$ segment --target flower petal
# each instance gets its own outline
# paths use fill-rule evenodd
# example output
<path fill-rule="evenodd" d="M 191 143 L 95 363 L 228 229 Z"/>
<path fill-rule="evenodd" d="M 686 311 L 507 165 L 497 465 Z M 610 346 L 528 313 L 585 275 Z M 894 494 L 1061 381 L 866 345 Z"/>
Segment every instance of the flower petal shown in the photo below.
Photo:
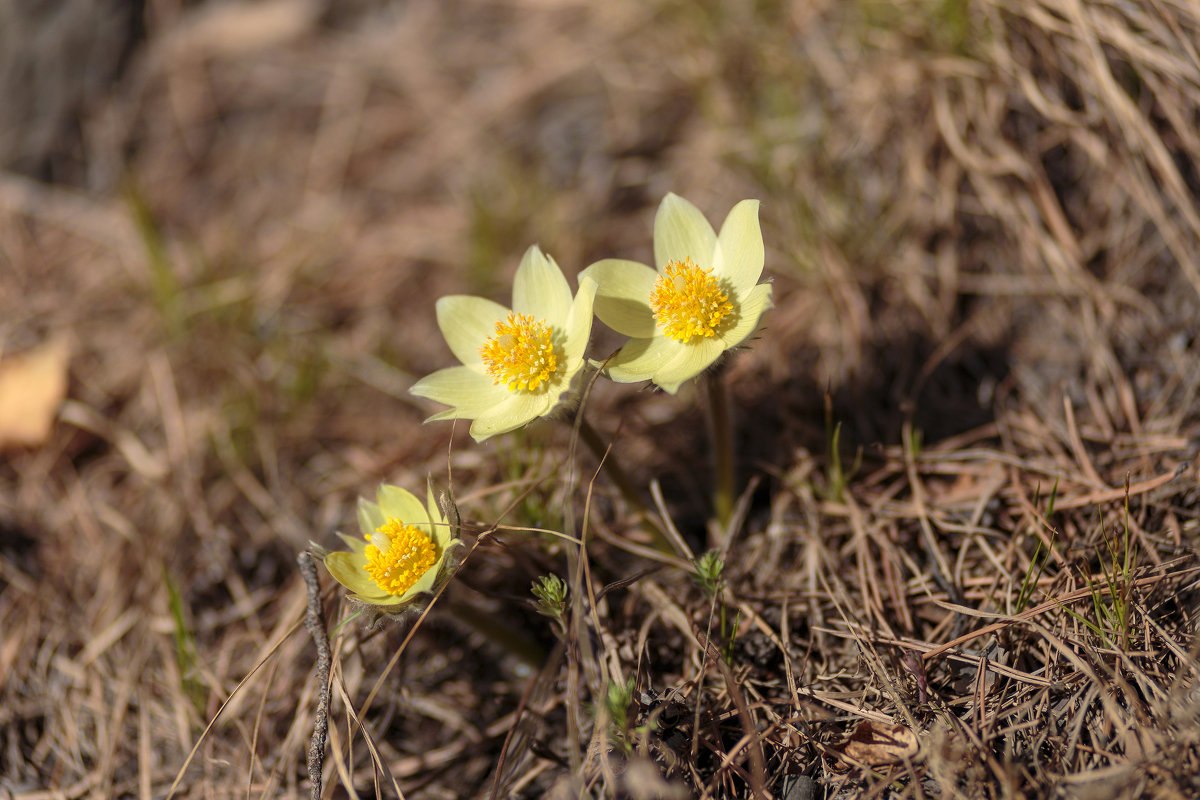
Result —
<path fill-rule="evenodd" d="M 708 270 L 713 266 L 712 261 L 717 237 L 711 225 L 694 205 L 673 193 L 668 193 L 661 202 L 654 221 L 654 249 L 656 266 L 661 270 L 670 261 L 682 261 L 689 256 L 698 267 Z"/>
<path fill-rule="evenodd" d="M 726 349 L 724 342 L 720 338 L 714 337 L 695 341 L 683 347 L 679 354 L 655 374 L 653 381 L 670 394 L 675 394 L 682 384 L 698 375 L 714 363 Z"/>
<path fill-rule="evenodd" d="M 365 598 L 383 597 L 387 595 L 380 588 L 361 568 L 357 568 L 351 559 L 352 554 L 344 551 L 334 551 L 325 556 L 324 563 L 328 571 L 338 582 L 349 590 Z"/>
<path fill-rule="evenodd" d="M 611 380 L 622 383 L 629 383 L 652 379 L 657 371 L 669 363 L 677 354 L 682 345 L 663 336 L 656 336 L 651 338 L 630 340 L 621 350 L 608 361 L 605 371 Z"/>
<path fill-rule="evenodd" d="M 438 546 L 443 553 L 454 537 L 455 532 L 451 527 L 440 507 L 434 493 L 432 482 L 428 480 L 426 502 L 431 524 L 431 532 Z"/>
<path fill-rule="evenodd" d="M 439 548 L 444 550 L 460 540 L 455 538 L 455 530 L 447 521 L 433 521 L 433 534 Z"/>
<path fill-rule="evenodd" d="M 365 561 L 364 549 L 367 543 L 364 538 L 349 536 L 344 534 L 338 533 L 339 538 L 351 549 L 350 555 L 354 557 L 354 564 L 361 566 Z"/>
<path fill-rule="evenodd" d="M 420 594 L 431 593 L 434 589 L 438 581 L 440 570 L 440 563 L 434 565 L 421 576 L 402 596 L 406 599 L 414 598 Z"/>
<path fill-rule="evenodd" d="M 760 323 L 763 314 L 772 307 L 772 287 L 770 283 L 756 284 L 741 302 L 738 309 L 738 319 L 735 326 L 719 336 L 726 348 L 735 347 L 756 331 Z"/>
<path fill-rule="evenodd" d="M 562 327 L 565 323 L 572 301 L 572 295 L 569 284 L 555 261 L 534 245 L 526 251 L 515 275 L 513 289 L 513 310 L 519 313 L 532 315 L 536 319 L 545 320 L 555 327 Z"/>
<path fill-rule="evenodd" d="M 505 319 L 510 310 L 493 301 L 479 297 L 464 295 L 451 295 L 440 298 L 436 304 L 438 326 L 451 350 L 460 362 L 479 371 L 483 370 L 479 349 L 489 337 L 494 336 L 496 323 Z"/>
<path fill-rule="evenodd" d="M 475 420 L 469 431 L 478 443 L 483 441 L 491 436 L 511 431 L 522 426 L 549 411 L 557 397 L 553 397 L 548 393 L 533 394 L 520 392 L 511 394 L 510 398 Z"/>
<path fill-rule="evenodd" d="M 619 259 L 604 259 L 589 266 L 580 273 L 581 287 L 583 278 L 592 278 L 598 285 L 594 308 L 596 316 L 609 327 L 620 334 L 633 338 L 649 338 L 654 335 L 655 325 L 653 313 L 649 307 L 649 297 L 658 273 L 647 266 L 636 262 Z"/>
<path fill-rule="evenodd" d="M 489 377 L 470 367 L 462 366 L 439 370 L 417 381 L 409 390 L 410 394 L 452 406 L 450 410 L 433 415 L 428 421 L 438 419 L 474 419 L 504 400 L 510 394 L 505 387 L 495 385 Z"/>
<path fill-rule="evenodd" d="M 743 200 L 733 207 L 725 219 L 718 237 L 712 264 L 715 277 L 728 279 L 737 295 L 746 294 L 758 281 L 764 268 L 765 252 L 758 214 L 759 200 Z"/>
<path fill-rule="evenodd" d="M 428 532 L 430 528 L 430 523 L 428 512 L 425 507 L 415 495 L 399 487 L 388 484 L 383 484 L 378 488 L 377 497 L 380 510 L 387 519 L 395 519 L 406 525 L 414 525 Z"/>
<path fill-rule="evenodd" d="M 427 479 L 426 507 L 429 514 L 430 520 L 433 524 L 445 523 L 446 519 L 435 495 L 431 479 Z"/>
<path fill-rule="evenodd" d="M 400 595 L 386 595 L 381 598 L 355 597 L 357 599 L 374 605 L 391 607 L 392 606 L 407 606 L 415 602 L 418 598 L 418 593 L 413 591 L 411 588 Z"/>
<path fill-rule="evenodd" d="M 360 497 L 357 506 L 357 515 L 361 532 L 368 538 L 386 523 L 386 518 L 377 504 Z"/>
<path fill-rule="evenodd" d="M 584 354 L 590 338 L 594 303 L 598 287 L 596 281 L 586 275 L 579 278 L 579 290 L 572 303 L 565 322 L 564 337 L 565 376 L 568 381 L 581 366 Z"/>

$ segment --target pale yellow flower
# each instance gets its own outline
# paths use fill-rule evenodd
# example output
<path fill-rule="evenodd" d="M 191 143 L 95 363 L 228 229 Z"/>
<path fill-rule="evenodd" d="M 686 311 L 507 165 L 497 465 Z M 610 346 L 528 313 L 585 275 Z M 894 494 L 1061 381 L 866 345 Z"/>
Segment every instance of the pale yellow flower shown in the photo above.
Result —
<path fill-rule="evenodd" d="M 449 346 L 463 366 L 442 369 L 416 382 L 409 392 L 452 407 L 426 420 L 471 419 L 471 435 L 478 441 L 519 428 L 534 419 L 550 414 L 574 388 L 574 380 L 584 363 L 584 352 L 590 336 L 596 285 L 591 279 L 581 279 L 579 292 L 573 296 L 558 265 L 535 246 L 526 251 L 514 279 L 512 310 L 481 297 L 454 295 L 441 298 L 436 305 L 438 325 Z"/>
<path fill-rule="evenodd" d="M 376 606 L 401 607 L 411 604 L 424 594 L 433 592 L 446 576 L 452 564 L 451 553 L 462 544 L 436 502 L 430 485 L 424 505 L 409 491 L 384 483 L 377 491 L 377 503 L 359 498 L 357 517 L 363 537 L 341 536 L 351 550 L 330 552 L 324 556 L 324 563 L 331 575 L 350 592 L 353 599 Z"/>
<path fill-rule="evenodd" d="M 758 283 L 763 271 L 765 256 L 756 200 L 741 200 L 728 214 L 718 234 L 694 205 L 670 192 L 661 202 L 654 222 L 655 269 L 633 261 L 605 258 L 582 271 L 579 279 L 593 278 L 598 286 L 594 311 L 602 322 L 631 339 L 607 362 L 606 374 L 617 383 L 650 380 L 673 395 L 684 382 L 703 372 L 728 350 L 742 343 L 757 330 L 763 313 L 771 307 L 771 285 Z"/>

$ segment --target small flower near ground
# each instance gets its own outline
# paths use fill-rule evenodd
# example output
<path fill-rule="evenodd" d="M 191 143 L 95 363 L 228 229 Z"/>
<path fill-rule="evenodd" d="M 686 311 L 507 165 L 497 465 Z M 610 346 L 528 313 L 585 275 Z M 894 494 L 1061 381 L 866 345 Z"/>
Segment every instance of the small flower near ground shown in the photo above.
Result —
<path fill-rule="evenodd" d="M 454 295 L 441 298 L 436 305 L 438 326 L 461 366 L 439 370 L 413 384 L 411 393 L 452 407 L 426 420 L 473 419 L 469 433 L 478 441 L 513 430 L 554 411 L 574 387 L 574 380 L 584 363 L 584 353 L 591 331 L 593 303 L 597 288 L 594 280 L 581 278 L 579 292 L 572 297 L 570 287 L 557 264 L 534 245 L 525 253 L 514 279 L 512 310 L 481 297 Z"/>
<path fill-rule="evenodd" d="M 661 202 L 654 222 L 654 248 L 657 270 L 639 263 L 620 259 L 604 259 L 581 271 L 579 279 L 593 278 L 599 286 L 594 311 L 603 323 L 631 339 L 607 362 L 606 373 L 615 382 L 634 382 L 650 380 L 673 395 L 683 383 L 709 368 L 726 351 L 742 343 L 757 330 L 762 314 L 771 307 L 771 285 L 758 283 L 763 270 L 765 255 L 759 222 L 757 200 L 742 200 L 729 212 L 718 234 L 694 205 L 671 192 Z"/>
<path fill-rule="evenodd" d="M 359 498 L 358 521 L 363 537 L 341 536 L 351 550 L 330 552 L 324 556 L 325 566 L 334 578 L 352 593 L 351 598 L 370 605 L 402 608 L 415 602 L 420 596 L 434 591 L 452 566 L 451 552 L 462 544 L 435 501 L 431 485 L 427 490 L 427 498 L 424 504 L 409 491 L 384 483 L 377 492 L 377 502 Z"/>

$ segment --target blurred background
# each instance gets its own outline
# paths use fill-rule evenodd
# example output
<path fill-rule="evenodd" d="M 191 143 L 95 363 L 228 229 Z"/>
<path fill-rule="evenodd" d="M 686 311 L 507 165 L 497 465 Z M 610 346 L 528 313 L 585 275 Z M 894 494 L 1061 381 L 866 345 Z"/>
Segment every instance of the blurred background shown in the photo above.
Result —
<path fill-rule="evenodd" d="M 0 0 L 0 360 L 53 344 L 63 348 L 67 396 L 47 437 L 0 453 L 0 784 L 13 794 L 71 786 L 70 796 L 163 796 L 205 724 L 264 656 L 269 664 L 222 715 L 179 795 L 274 788 L 299 796 L 311 706 L 311 642 L 291 632 L 305 601 L 294 554 L 354 526 L 353 501 L 384 479 L 414 489 L 448 471 L 472 519 L 493 519 L 513 496 L 494 488 L 543 468 L 564 435 L 545 431 L 474 446 L 462 426 L 421 424 L 436 408 L 406 395 L 412 381 L 453 361 L 434 323 L 433 300 L 447 293 L 481 294 L 505 302 L 520 253 L 536 242 L 573 276 L 601 256 L 650 261 L 653 209 L 668 190 L 690 198 L 717 225 L 738 199 L 758 197 L 777 304 L 759 340 L 729 363 L 743 472 L 772 476 L 825 447 L 830 416 L 842 423 L 846 452 L 897 444 L 906 421 L 933 443 L 994 422 L 1004 408 L 1060 425 L 1065 395 L 1091 432 L 1185 435 L 1194 419 L 1199 278 L 1200 12 L 1192 4 L 1016 0 L 809 0 L 590 2 L 579 0 L 225 0 Z M 698 402 L 602 383 L 588 406 L 639 479 L 660 478 L 682 518 L 704 519 Z M 399 675 L 488 722 L 512 710 L 521 690 L 467 632 L 431 621 L 425 647 Z M 541 565 L 529 555 L 503 550 L 465 579 L 500 610 L 529 616 L 516 600 Z M 484 782 L 498 745 L 490 740 L 458 773 L 428 779 L 425 797 L 474 793 Z M 425 775 L 413 731 L 395 722 L 396 774 Z M 448 720 L 435 740 L 457 758 L 478 744 Z M 357 668 L 369 687 L 388 650 L 377 645 Z M 618 340 L 600 332 L 592 354 L 603 357 Z"/>

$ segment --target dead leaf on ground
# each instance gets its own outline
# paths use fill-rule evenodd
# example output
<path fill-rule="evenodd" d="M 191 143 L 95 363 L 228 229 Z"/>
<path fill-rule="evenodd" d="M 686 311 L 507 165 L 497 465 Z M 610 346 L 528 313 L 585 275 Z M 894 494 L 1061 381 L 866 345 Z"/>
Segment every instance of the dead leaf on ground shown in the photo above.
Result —
<path fill-rule="evenodd" d="M 880 767 L 898 763 L 915 757 L 919 751 L 919 744 L 916 734 L 907 726 L 900 724 L 889 724 L 863 720 L 850 737 L 842 744 L 831 747 L 831 751 L 840 756 L 844 760 L 837 766 L 843 771 L 856 764 L 864 764 L 870 767 Z"/>
<path fill-rule="evenodd" d="M 0 451 L 12 447 L 32 447 L 42 444 L 49 435 L 58 408 L 65 397 L 67 385 L 68 347 L 62 340 L 52 340 L 32 350 L 0 360 Z"/>

